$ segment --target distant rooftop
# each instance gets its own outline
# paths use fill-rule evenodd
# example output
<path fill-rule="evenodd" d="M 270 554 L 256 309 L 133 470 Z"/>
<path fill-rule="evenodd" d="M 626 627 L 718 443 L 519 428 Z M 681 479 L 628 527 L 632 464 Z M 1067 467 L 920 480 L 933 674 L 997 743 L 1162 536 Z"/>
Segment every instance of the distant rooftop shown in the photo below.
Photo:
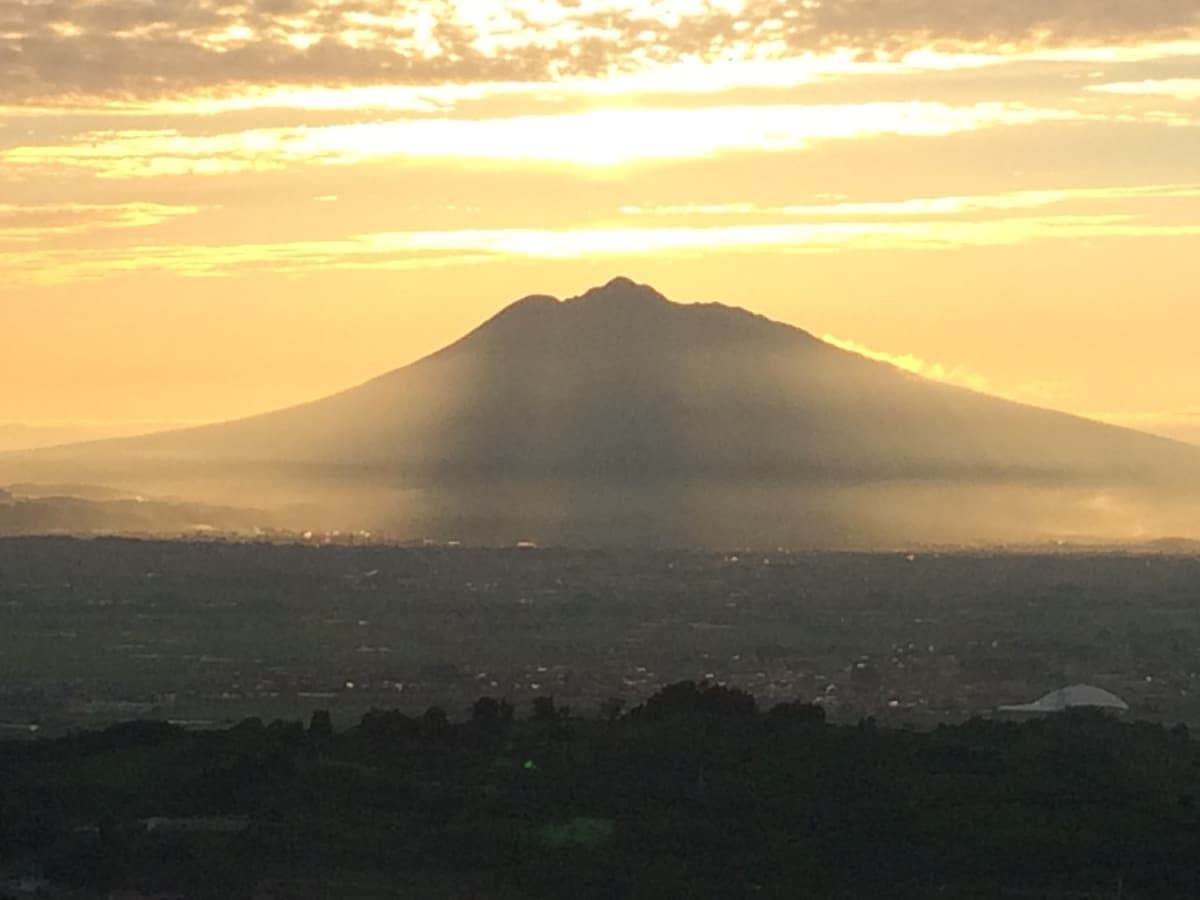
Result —
<path fill-rule="evenodd" d="M 1005 705 L 997 708 L 1002 712 L 1039 713 L 1050 713 L 1061 712 L 1067 708 L 1086 707 L 1126 711 L 1130 708 L 1125 701 L 1111 692 L 1090 685 L 1078 684 L 1055 690 L 1030 703 L 1018 705 Z"/>

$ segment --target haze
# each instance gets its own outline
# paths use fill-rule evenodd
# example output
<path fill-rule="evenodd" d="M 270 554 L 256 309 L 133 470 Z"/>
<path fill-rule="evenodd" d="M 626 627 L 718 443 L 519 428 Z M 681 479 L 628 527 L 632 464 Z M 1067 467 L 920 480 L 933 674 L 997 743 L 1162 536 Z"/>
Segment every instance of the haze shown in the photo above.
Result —
<path fill-rule="evenodd" d="M 1195 365 L 1200 194 L 1200 8 L 1171 0 L 1119 4 L 926 2 L 789 4 L 772 0 L 539 2 L 147 4 L 14 1 L 0 15 L 0 404 L 1 448 L 245 416 L 326 395 L 417 359 L 455 339 L 513 299 L 536 291 L 569 297 L 625 271 L 676 299 L 729 301 L 931 376 L 1018 400 L 1192 440 L 1200 438 L 1200 368 Z"/>
<path fill-rule="evenodd" d="M 89 521 L 88 531 L 186 532 L 198 526 L 236 531 L 281 525 L 290 532 L 368 529 L 387 536 L 505 545 L 527 539 L 560 544 L 690 547 L 891 547 L 916 541 L 949 544 L 1029 541 L 1080 535 L 1128 541 L 1194 534 L 1200 448 L 943 384 L 819 340 L 805 331 L 723 304 L 674 304 L 651 286 L 617 278 L 566 301 L 536 294 L 510 304 L 472 332 L 426 358 L 334 395 L 248 419 L 133 438 L 0 456 L 0 482 L 114 486 L 131 494 L 172 495 L 221 509 L 135 504 L 65 513 Z M 70 486 L 37 501 L 22 487 L 0 523 L 0 531 L 79 531 L 52 499 L 58 493 L 79 496 Z"/>

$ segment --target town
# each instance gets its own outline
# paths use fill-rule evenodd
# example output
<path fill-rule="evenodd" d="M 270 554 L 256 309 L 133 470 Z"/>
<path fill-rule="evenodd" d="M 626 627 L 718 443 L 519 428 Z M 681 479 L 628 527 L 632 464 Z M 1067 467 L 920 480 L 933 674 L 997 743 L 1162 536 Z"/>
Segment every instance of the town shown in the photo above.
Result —
<path fill-rule="evenodd" d="M 1145 553 L 726 553 L 520 549 L 207 541 L 40 538 L 0 540 L 0 735 L 14 737 L 58 734 L 133 719 L 160 719 L 198 729 L 226 727 L 247 717 L 299 720 L 322 708 L 347 728 L 371 709 L 398 709 L 414 715 L 434 706 L 461 720 L 480 696 L 502 697 L 522 711 L 540 696 L 589 716 L 614 697 L 635 704 L 668 683 L 690 679 L 730 685 L 768 704 L 796 700 L 820 704 L 832 722 L 853 723 L 869 717 L 882 724 L 921 730 L 988 714 L 1072 683 L 1094 684 L 1125 698 L 1131 718 L 1200 725 L 1200 628 L 1192 613 L 1200 599 L 1200 556 Z"/>

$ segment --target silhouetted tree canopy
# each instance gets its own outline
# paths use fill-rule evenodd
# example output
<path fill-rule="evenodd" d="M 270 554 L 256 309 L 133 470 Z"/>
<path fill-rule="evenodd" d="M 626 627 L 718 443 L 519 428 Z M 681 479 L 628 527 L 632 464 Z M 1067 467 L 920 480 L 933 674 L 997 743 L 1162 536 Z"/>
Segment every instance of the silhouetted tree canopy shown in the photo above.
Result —
<path fill-rule="evenodd" d="M 618 697 L 610 697 L 603 701 L 600 708 L 601 717 L 608 722 L 614 722 L 620 718 L 625 706 L 625 699 Z"/>
<path fill-rule="evenodd" d="M 489 725 L 512 721 L 514 714 L 514 707 L 505 700 L 499 700 L 485 695 L 474 702 L 471 712 L 471 719 L 474 723 Z"/>
<path fill-rule="evenodd" d="M 822 724 L 826 721 L 826 712 L 821 705 L 798 700 L 780 702 L 769 710 L 768 715 L 770 720 L 778 722 Z"/>
<path fill-rule="evenodd" d="M 448 715 L 445 709 L 439 706 L 430 706 L 424 713 L 421 720 L 421 731 L 424 736 L 431 737 L 438 737 L 443 735 L 447 732 L 449 725 Z"/>
<path fill-rule="evenodd" d="M 397 710 L 382 710 L 372 709 L 363 715 L 360 721 L 359 730 L 364 736 L 375 739 L 383 739 L 405 737 L 415 737 L 421 733 L 421 723 Z"/>
<path fill-rule="evenodd" d="M 0 742 L 0 874 L 34 865 L 54 880 L 52 897 L 78 886 L 95 895 L 162 884 L 164 893 L 207 899 L 273 895 L 273 879 L 318 886 L 322 896 L 354 897 L 359 884 L 413 885 L 413 896 L 537 897 L 545 900 L 795 898 L 830 900 L 1022 897 L 1187 900 L 1200 896 L 1200 874 L 1194 864 L 1200 821 L 1197 781 L 1200 751 L 1184 731 L 1085 711 L 1020 723 L 978 719 L 928 732 L 909 732 L 864 720 L 862 727 L 822 723 L 821 708 L 802 701 L 780 703 L 758 716 L 749 694 L 719 684 L 683 682 L 665 687 L 630 714 L 610 721 L 565 717 L 550 697 L 542 697 L 530 717 L 491 733 L 474 721 L 450 723 L 439 706 L 414 719 L 396 711 L 370 710 L 355 729 L 332 732 L 315 749 L 300 723 L 246 721 L 223 732 L 161 733 L 161 742 L 112 745 L 113 735 L 146 735 L 144 724 L 51 740 Z M 481 697 L 477 712 L 489 723 L 504 715 L 504 701 Z"/>
<path fill-rule="evenodd" d="M 310 722 L 308 732 L 311 737 L 319 739 L 326 739 L 332 736 L 333 730 L 331 716 L 328 710 L 317 710 L 313 712 Z"/>
<path fill-rule="evenodd" d="M 558 718 L 559 714 L 553 696 L 538 696 L 533 699 L 532 704 L 532 718 L 536 721 L 552 721 Z"/>
<path fill-rule="evenodd" d="M 655 720 L 680 715 L 703 715 L 752 717 L 758 713 L 757 702 L 751 694 L 723 685 L 706 682 L 683 681 L 666 686 L 633 711 L 634 716 Z"/>

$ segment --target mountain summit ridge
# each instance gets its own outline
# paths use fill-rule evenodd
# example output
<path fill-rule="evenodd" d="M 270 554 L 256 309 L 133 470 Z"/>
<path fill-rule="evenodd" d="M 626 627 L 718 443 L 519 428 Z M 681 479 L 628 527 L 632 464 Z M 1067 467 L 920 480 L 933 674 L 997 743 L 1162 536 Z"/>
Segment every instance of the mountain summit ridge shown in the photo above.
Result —
<path fill-rule="evenodd" d="M 603 285 L 591 288 L 582 294 L 564 301 L 564 303 L 622 305 L 630 307 L 640 304 L 664 304 L 671 303 L 667 297 L 648 284 L 641 284 L 626 276 L 616 276 Z"/>
<path fill-rule="evenodd" d="M 641 284 L 623 275 L 564 300 L 548 294 L 531 294 L 514 301 L 454 343 L 417 363 L 457 352 L 489 346 L 507 351 L 544 342 L 563 342 L 578 348 L 589 339 L 614 341 L 611 351 L 617 355 L 669 352 L 689 343 L 710 349 L 724 345 L 728 349 L 743 341 L 769 340 L 783 345 L 807 343 L 810 349 L 840 352 L 801 328 L 768 318 L 741 307 L 713 301 L 681 303 L 670 299 L 649 284 Z"/>

